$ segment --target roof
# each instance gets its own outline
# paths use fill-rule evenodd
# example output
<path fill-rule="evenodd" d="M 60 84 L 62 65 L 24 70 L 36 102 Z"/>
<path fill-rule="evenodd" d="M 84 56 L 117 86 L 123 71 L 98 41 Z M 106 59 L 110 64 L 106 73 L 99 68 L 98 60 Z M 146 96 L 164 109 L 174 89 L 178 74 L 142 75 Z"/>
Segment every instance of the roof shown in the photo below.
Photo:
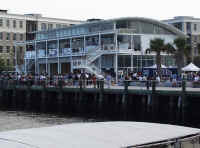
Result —
<path fill-rule="evenodd" d="M 182 68 L 182 71 L 200 71 L 200 68 L 195 65 L 192 63 L 189 64 Z"/>
<path fill-rule="evenodd" d="M 38 128 L 19 130 L 3 132 L 0 133 L 0 146 L 8 148 L 18 148 L 18 146 L 25 148 L 87 148 L 116 148 L 132 146 L 146 144 L 154 142 L 158 142 L 166 140 L 171 140 L 173 139 L 196 134 L 200 134 L 200 129 L 191 128 L 171 125 L 158 124 L 154 123 L 134 122 L 97 122 L 95 123 L 76 123 L 64 125 L 55 126 L 51 127 Z"/>
<path fill-rule="evenodd" d="M 79 27 L 89 25 L 103 23 L 115 22 L 120 21 L 126 21 L 130 20 L 135 21 L 141 21 L 146 22 L 157 25 L 166 29 L 169 31 L 170 31 L 180 37 L 186 38 L 188 36 L 183 32 L 179 30 L 173 26 L 162 22 L 160 21 L 148 18 L 140 17 L 124 17 L 122 18 L 118 18 L 105 20 L 101 20 L 89 22 L 85 22 L 80 24 L 78 24 L 71 26 L 67 27 L 68 29 L 71 28 Z M 44 33 L 48 32 L 46 30 L 44 31 L 35 31 L 38 32 L 46 32 Z M 60 30 L 60 28 L 56 29 L 52 29 L 55 30 Z M 51 29 L 50 31 L 52 31 Z"/>

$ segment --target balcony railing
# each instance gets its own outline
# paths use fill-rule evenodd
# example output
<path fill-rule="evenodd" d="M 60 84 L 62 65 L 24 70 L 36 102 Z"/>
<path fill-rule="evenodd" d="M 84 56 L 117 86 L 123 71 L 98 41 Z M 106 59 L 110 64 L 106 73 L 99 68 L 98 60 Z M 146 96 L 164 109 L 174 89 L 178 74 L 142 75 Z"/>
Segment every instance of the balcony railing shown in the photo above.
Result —
<path fill-rule="evenodd" d="M 37 57 L 39 58 L 43 58 L 46 57 L 46 53 L 45 49 L 40 49 L 39 48 L 38 53 Z"/>
<path fill-rule="evenodd" d="M 35 51 L 26 51 L 25 56 L 26 59 L 35 59 Z"/>
<path fill-rule="evenodd" d="M 58 55 L 58 50 L 56 49 L 48 49 L 48 57 L 57 57 Z"/>

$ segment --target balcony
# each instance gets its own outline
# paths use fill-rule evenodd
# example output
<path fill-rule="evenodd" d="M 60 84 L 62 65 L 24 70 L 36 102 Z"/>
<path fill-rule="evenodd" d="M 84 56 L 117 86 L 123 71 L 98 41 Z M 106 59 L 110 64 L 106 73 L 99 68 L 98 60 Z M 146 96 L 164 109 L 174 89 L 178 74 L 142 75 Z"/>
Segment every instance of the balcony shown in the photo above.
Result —
<path fill-rule="evenodd" d="M 58 55 L 58 50 L 56 49 L 48 49 L 48 57 L 57 57 Z"/>
<path fill-rule="evenodd" d="M 40 58 L 45 58 L 46 56 L 45 49 L 40 49 L 39 48 L 37 57 Z"/>
<path fill-rule="evenodd" d="M 26 51 L 25 56 L 26 59 L 35 59 L 35 51 Z"/>

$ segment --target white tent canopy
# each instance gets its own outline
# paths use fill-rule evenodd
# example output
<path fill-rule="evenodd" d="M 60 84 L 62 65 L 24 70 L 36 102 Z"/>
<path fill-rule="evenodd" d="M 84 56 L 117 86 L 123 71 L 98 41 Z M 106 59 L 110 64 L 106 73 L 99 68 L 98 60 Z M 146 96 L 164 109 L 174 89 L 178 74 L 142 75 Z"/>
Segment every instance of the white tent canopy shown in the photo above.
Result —
<path fill-rule="evenodd" d="M 144 67 L 146 68 L 157 69 L 157 64 L 155 64 L 149 67 Z M 168 68 L 166 66 L 161 64 L 161 68 Z"/>
<path fill-rule="evenodd" d="M 200 68 L 195 65 L 192 63 L 189 64 L 182 68 L 182 71 L 194 71 L 195 72 L 200 71 Z"/>

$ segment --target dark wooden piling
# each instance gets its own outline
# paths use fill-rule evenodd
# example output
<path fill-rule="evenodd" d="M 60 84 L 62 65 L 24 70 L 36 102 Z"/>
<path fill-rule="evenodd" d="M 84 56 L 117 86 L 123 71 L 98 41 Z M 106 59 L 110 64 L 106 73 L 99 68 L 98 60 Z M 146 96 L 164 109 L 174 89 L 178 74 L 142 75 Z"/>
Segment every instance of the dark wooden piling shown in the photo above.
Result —
<path fill-rule="evenodd" d="M 46 108 L 47 104 L 47 93 L 46 82 L 42 84 L 41 96 L 40 107 L 40 111 L 45 113 L 47 110 L 47 106 Z"/>
<path fill-rule="evenodd" d="M 27 81 L 27 87 L 26 92 L 25 96 L 26 94 L 25 106 L 25 110 L 30 111 L 31 107 L 31 92 L 32 94 L 31 87 L 31 81 L 29 81 L 31 80 Z"/>

